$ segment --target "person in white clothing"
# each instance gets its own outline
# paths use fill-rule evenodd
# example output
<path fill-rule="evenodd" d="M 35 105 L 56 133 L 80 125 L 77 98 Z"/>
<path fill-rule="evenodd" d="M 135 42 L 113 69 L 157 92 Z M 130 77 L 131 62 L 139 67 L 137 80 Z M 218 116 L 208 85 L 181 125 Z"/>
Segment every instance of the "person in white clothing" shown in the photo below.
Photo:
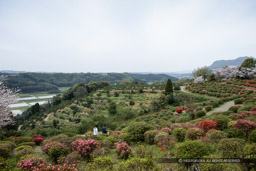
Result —
<path fill-rule="evenodd" d="M 96 125 L 93 129 L 93 133 L 94 135 L 98 135 L 98 125 Z"/>

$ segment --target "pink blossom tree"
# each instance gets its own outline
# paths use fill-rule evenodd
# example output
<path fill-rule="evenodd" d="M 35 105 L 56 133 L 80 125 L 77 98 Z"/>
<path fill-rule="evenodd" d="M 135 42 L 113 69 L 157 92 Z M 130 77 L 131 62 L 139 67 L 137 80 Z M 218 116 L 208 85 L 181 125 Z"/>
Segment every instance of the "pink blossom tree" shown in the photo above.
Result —
<path fill-rule="evenodd" d="M 0 128 L 5 127 L 3 126 L 9 125 L 14 123 L 13 118 L 13 116 L 10 110 L 9 105 L 17 101 L 17 95 L 18 91 L 12 91 L 12 90 L 7 88 L 7 87 L 3 85 L 3 80 L 4 82 L 5 78 L 6 77 L 0 76 Z"/>

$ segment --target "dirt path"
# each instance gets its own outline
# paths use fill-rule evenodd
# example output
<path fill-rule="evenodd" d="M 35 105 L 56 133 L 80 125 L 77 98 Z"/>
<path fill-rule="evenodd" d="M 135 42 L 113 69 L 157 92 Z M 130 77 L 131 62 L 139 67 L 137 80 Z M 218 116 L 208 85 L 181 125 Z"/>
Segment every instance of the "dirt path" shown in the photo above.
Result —
<path fill-rule="evenodd" d="M 37 146 L 34 148 L 34 152 L 37 153 L 42 153 L 43 152 L 41 146 Z"/>
<path fill-rule="evenodd" d="M 182 92 L 188 93 L 192 94 L 192 93 L 185 89 L 185 86 L 180 86 Z"/>
<path fill-rule="evenodd" d="M 19 131 L 20 131 L 22 126 L 23 125 L 19 125 L 18 129 L 16 130 Z"/>
<path fill-rule="evenodd" d="M 224 104 L 217 108 L 215 108 L 211 111 L 206 114 L 206 116 L 208 116 L 216 112 L 220 112 L 227 111 L 230 107 L 235 105 L 234 102 L 235 101 L 231 101 L 224 103 Z"/>
<path fill-rule="evenodd" d="M 44 118 L 44 121 L 48 121 L 48 120 L 52 113 L 48 114 L 46 118 Z"/>
<path fill-rule="evenodd" d="M 209 99 L 219 99 L 217 97 L 209 96 L 210 95 L 201 94 L 193 93 L 187 90 L 186 90 L 185 86 L 180 86 L 182 92 L 190 94 L 197 96 L 203 96 Z"/>
<path fill-rule="evenodd" d="M 227 111 L 230 107 L 235 105 L 234 102 L 235 101 L 230 101 L 225 103 L 219 107 L 215 108 L 211 111 L 209 111 L 206 115 L 206 116 L 210 116 L 212 114 L 216 112 Z M 194 94 L 185 89 L 185 86 L 181 86 L 181 91 L 185 93 Z"/>

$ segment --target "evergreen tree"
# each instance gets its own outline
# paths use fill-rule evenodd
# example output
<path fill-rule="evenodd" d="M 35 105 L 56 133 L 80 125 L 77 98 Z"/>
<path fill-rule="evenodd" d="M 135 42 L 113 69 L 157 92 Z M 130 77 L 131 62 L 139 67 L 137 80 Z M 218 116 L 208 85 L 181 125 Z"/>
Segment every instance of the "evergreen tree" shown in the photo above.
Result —
<path fill-rule="evenodd" d="M 170 77 L 167 81 L 165 88 L 165 93 L 166 95 L 171 94 L 173 93 L 173 89 L 172 80 L 171 82 Z"/>
<path fill-rule="evenodd" d="M 109 110 L 108 108 L 109 114 L 116 114 L 117 113 L 116 104 L 112 102 L 111 104 L 110 102 Z"/>
<path fill-rule="evenodd" d="M 244 60 L 240 67 L 240 69 L 243 68 L 254 68 L 256 63 L 256 59 L 255 61 L 253 58 L 248 58 Z"/>

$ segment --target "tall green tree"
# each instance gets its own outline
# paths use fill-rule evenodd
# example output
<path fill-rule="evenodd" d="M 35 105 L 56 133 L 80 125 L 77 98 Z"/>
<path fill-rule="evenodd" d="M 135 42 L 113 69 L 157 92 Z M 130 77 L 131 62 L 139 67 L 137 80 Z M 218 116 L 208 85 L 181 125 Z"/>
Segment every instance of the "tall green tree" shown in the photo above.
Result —
<path fill-rule="evenodd" d="M 165 86 L 165 93 L 166 95 L 171 94 L 173 93 L 173 89 L 172 80 L 171 82 L 170 77 L 167 81 L 166 85 Z"/>
<path fill-rule="evenodd" d="M 171 79 L 170 81 L 170 77 L 167 81 L 166 85 L 165 86 L 165 95 L 168 95 L 167 100 L 168 104 L 170 104 L 174 103 L 173 89 L 173 85 Z"/>
<path fill-rule="evenodd" d="M 256 64 L 256 60 L 255 60 L 252 58 L 248 58 L 244 60 L 240 67 L 241 68 L 254 68 Z"/>
<path fill-rule="evenodd" d="M 192 72 L 192 73 L 195 78 L 198 77 L 202 76 L 204 80 L 209 76 L 211 76 L 212 72 L 212 70 L 206 66 L 204 66 L 204 67 L 196 69 Z"/>
<path fill-rule="evenodd" d="M 109 114 L 111 114 L 113 115 L 117 113 L 116 104 L 113 102 L 111 102 L 109 106 L 109 110 L 108 108 Z"/>

